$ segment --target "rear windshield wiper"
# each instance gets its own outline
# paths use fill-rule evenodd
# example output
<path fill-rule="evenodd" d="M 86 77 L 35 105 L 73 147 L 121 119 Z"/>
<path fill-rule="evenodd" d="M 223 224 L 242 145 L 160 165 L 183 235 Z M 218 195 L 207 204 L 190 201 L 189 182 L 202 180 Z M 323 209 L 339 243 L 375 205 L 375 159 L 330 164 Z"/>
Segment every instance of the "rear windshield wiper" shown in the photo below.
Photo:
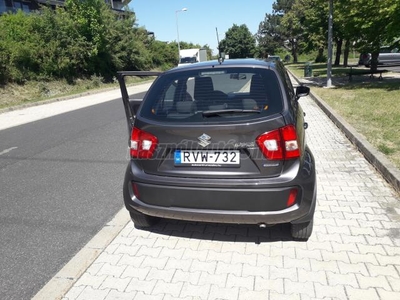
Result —
<path fill-rule="evenodd" d="M 203 117 L 207 117 L 216 116 L 227 114 L 234 114 L 253 113 L 261 113 L 261 110 L 245 109 L 223 109 L 221 110 L 213 110 L 203 111 L 202 113 Z"/>

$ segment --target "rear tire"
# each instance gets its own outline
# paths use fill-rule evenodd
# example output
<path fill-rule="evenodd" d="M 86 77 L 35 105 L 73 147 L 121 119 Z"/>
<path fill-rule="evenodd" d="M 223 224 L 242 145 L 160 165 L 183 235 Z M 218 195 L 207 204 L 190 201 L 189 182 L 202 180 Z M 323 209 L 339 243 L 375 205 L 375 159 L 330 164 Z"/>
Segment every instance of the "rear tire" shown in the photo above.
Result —
<path fill-rule="evenodd" d="M 313 229 L 313 218 L 311 221 L 303 223 L 295 224 L 291 224 L 291 234 L 294 239 L 300 240 L 304 240 L 306 241 L 311 236 Z"/>
<path fill-rule="evenodd" d="M 138 211 L 129 211 L 132 222 L 133 221 L 135 228 L 148 228 L 156 224 L 159 220 L 158 218 L 146 215 Z"/>

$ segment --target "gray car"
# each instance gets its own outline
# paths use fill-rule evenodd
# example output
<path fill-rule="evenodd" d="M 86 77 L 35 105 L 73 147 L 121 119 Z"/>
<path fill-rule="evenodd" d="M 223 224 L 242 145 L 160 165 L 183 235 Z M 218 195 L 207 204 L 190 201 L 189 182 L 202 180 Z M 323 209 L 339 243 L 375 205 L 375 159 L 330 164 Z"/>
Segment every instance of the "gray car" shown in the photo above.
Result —
<path fill-rule="evenodd" d="M 252 59 L 230 59 L 222 62 L 210 61 L 177 68 L 161 73 L 153 72 L 119 72 L 118 76 L 128 123 L 130 152 L 131 158 L 127 168 L 123 187 L 124 201 L 136 228 L 144 228 L 152 226 L 161 218 L 204 222 L 254 224 L 262 227 L 282 223 L 290 223 L 292 238 L 307 240 L 312 232 L 317 190 L 315 162 L 312 154 L 306 143 L 304 114 L 298 100 L 309 93 L 309 87 L 301 86 L 294 90 L 283 63 Z M 158 76 L 142 100 L 129 99 L 124 78 L 131 75 L 140 76 Z"/>
<path fill-rule="evenodd" d="M 378 61 L 378 65 L 388 65 L 386 66 L 395 65 L 400 65 L 400 44 L 395 44 L 397 45 L 381 47 L 379 52 Z M 359 65 L 365 65 L 366 67 L 370 67 L 371 63 L 371 54 L 369 53 L 361 53 L 360 56 L 359 61 Z"/>

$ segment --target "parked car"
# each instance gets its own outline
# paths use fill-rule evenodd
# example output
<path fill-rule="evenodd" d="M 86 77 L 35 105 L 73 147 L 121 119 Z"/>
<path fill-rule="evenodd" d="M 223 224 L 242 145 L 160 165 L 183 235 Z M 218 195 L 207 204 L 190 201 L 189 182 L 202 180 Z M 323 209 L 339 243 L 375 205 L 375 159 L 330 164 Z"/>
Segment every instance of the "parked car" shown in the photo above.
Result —
<path fill-rule="evenodd" d="M 308 239 L 312 232 L 317 191 L 315 163 L 312 153 L 306 143 L 304 114 L 298 100 L 309 93 L 309 87 L 301 86 L 294 89 L 283 64 L 253 59 L 230 59 L 223 62 L 208 61 L 172 69 L 163 73 L 147 72 L 119 72 L 118 76 L 128 123 L 130 154 L 131 158 L 126 171 L 123 187 L 124 201 L 136 228 L 152 227 L 160 218 L 165 218 L 203 222 L 255 224 L 261 227 L 282 223 L 291 223 L 291 236 L 296 239 Z M 129 99 L 124 78 L 130 76 L 158 75 L 142 101 Z"/>
<path fill-rule="evenodd" d="M 397 45 L 381 47 L 379 52 L 378 61 L 378 65 L 400 65 L 400 48 L 398 44 Z M 369 53 L 361 53 L 360 56 L 359 61 L 359 65 L 365 65 L 366 67 L 370 67 L 371 63 L 371 54 Z"/>
<path fill-rule="evenodd" d="M 268 60 L 275 61 L 273 62 L 278 61 L 282 61 L 280 57 L 281 56 L 275 55 L 269 55 L 268 58 Z"/>

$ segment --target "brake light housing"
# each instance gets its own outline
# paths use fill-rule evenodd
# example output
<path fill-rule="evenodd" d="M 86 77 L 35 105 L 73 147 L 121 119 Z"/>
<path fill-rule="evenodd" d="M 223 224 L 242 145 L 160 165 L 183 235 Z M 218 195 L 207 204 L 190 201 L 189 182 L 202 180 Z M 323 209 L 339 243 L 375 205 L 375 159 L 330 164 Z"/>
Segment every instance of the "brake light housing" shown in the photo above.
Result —
<path fill-rule="evenodd" d="M 130 154 L 131 158 L 138 158 L 147 159 L 152 158 L 158 144 L 158 140 L 157 137 L 149 133 L 138 128 L 134 127 L 131 132 L 130 149 Z"/>
<path fill-rule="evenodd" d="M 264 157 L 270 160 L 285 160 L 299 158 L 300 156 L 300 147 L 297 136 L 296 129 L 293 125 L 288 125 L 269 132 L 264 133 L 257 137 L 256 142 L 262 153 L 263 153 Z"/>

